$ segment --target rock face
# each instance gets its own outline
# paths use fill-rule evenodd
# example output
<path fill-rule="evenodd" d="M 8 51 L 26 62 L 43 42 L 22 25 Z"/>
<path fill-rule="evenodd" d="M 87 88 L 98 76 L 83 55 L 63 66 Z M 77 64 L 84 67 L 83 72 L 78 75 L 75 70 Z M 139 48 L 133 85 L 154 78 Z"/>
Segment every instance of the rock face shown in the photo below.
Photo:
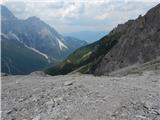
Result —
<path fill-rule="evenodd" d="M 131 20 L 124 24 L 120 25 L 119 25 L 109 34 L 116 34 L 122 31 L 125 31 L 118 40 L 118 42 L 104 57 L 95 68 L 93 71 L 94 74 L 99 75 L 104 75 L 116 70 L 132 65 L 137 64 L 141 64 L 147 62 L 156 58 L 160 55 L 160 4 L 157 5 L 157 6 L 148 11 L 146 15 L 142 16 L 140 16 L 135 20 Z"/>

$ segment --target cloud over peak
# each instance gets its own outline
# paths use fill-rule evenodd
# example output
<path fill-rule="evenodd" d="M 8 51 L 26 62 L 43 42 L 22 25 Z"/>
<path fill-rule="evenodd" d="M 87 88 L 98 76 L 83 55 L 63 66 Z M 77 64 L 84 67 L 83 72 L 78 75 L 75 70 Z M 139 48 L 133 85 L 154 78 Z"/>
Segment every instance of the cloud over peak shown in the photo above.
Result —
<path fill-rule="evenodd" d="M 60 0 L 28 0 L 23 1 L 21 0 L 6 0 L 6 1 L 2 3 L 7 6 L 16 16 L 22 19 L 25 19 L 31 16 L 35 16 L 39 17 L 43 20 L 51 25 L 57 29 L 61 32 L 83 31 L 88 30 L 97 30 L 102 31 L 104 30 L 109 31 L 119 23 L 125 22 L 129 19 L 134 19 L 141 14 L 143 16 L 146 12 L 148 10 L 157 4 L 158 4 L 159 0 L 127 0 L 73 0 L 66 0 L 68 1 Z"/>

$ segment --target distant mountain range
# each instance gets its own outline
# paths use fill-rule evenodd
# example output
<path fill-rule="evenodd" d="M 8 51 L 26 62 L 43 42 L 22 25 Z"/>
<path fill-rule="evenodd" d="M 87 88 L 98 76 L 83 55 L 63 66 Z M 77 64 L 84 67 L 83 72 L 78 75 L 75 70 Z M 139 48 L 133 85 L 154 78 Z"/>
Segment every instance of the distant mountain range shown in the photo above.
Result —
<path fill-rule="evenodd" d="M 44 69 L 46 67 L 50 64 L 54 64 L 64 59 L 71 53 L 76 49 L 87 44 L 87 42 L 82 40 L 79 40 L 75 38 L 71 37 L 65 37 L 58 33 L 55 29 L 51 27 L 40 19 L 36 17 L 31 17 L 25 20 L 18 19 L 18 18 L 13 15 L 11 11 L 9 11 L 7 7 L 1 5 L 1 28 L 2 56 L 2 68 L 1 72 L 3 72 L 11 74 L 27 74 L 33 71 L 38 70 Z"/>
<path fill-rule="evenodd" d="M 66 74 L 70 72 L 75 72 L 77 71 L 83 73 L 91 73 L 95 75 L 107 75 L 112 72 L 129 66 L 136 65 L 140 65 L 158 58 L 159 56 L 160 58 L 160 4 L 159 4 L 147 12 L 145 16 L 140 16 L 135 20 L 130 20 L 124 24 L 120 24 L 115 28 L 107 35 L 103 37 L 98 41 L 78 49 L 73 53 L 65 60 L 59 64 L 48 69 L 45 72 L 52 75 L 65 74 Z"/>
<path fill-rule="evenodd" d="M 108 32 L 102 31 L 82 31 L 78 32 L 66 33 L 63 33 L 64 36 L 70 36 L 75 37 L 82 40 L 86 40 L 88 43 L 92 43 L 99 40 L 101 38 L 107 34 L 108 34 Z"/>

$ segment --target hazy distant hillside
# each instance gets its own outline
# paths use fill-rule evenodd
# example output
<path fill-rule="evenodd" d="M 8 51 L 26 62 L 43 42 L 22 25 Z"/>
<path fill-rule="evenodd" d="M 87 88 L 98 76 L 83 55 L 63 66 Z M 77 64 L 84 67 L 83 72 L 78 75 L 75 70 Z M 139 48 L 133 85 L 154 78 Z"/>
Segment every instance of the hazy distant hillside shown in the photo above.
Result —
<path fill-rule="evenodd" d="M 82 32 L 77 32 L 67 33 L 63 33 L 64 36 L 72 36 L 82 40 L 86 40 L 88 43 L 92 43 L 99 40 L 101 38 L 107 34 L 108 34 L 108 32 L 102 31 L 80 31 Z"/>

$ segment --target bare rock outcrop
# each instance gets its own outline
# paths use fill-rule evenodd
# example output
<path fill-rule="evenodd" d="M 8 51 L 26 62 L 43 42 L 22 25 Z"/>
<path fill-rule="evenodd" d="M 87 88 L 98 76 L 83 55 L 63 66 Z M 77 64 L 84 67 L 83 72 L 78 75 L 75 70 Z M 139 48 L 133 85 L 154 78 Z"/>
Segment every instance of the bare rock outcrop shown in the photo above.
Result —
<path fill-rule="evenodd" d="M 105 75 L 113 71 L 136 64 L 141 64 L 152 60 L 157 58 L 160 54 L 160 4 L 159 4 L 147 12 L 147 14 L 143 16 L 139 16 L 136 20 L 131 20 L 124 24 L 119 25 L 109 34 L 114 34 L 122 32 L 120 31 L 125 31 L 118 41 L 118 42 L 105 56 L 92 72 L 96 75 Z"/>

